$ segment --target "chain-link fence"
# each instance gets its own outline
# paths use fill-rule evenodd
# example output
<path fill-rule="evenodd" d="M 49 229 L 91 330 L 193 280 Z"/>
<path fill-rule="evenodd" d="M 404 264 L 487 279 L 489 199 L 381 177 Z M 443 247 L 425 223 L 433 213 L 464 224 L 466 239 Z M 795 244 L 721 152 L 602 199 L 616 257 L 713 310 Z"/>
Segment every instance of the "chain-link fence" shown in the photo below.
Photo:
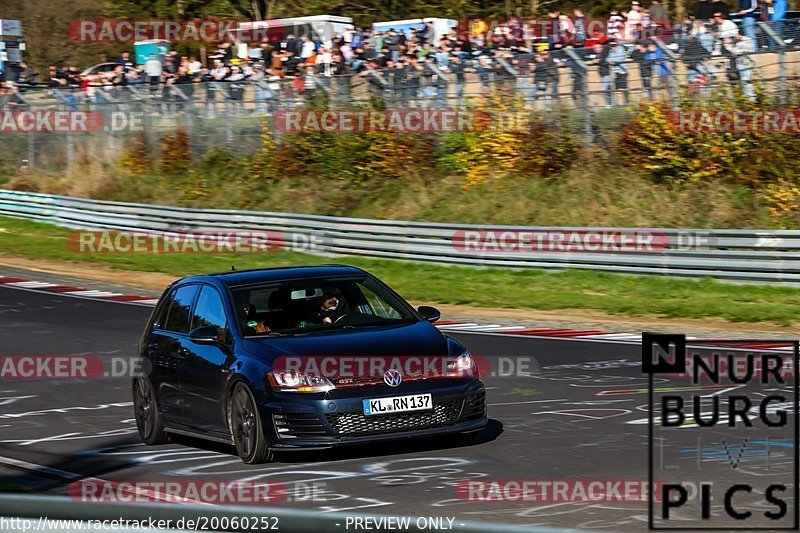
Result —
<path fill-rule="evenodd" d="M 686 96 L 705 97 L 724 87 L 733 88 L 746 98 L 753 98 L 757 91 L 768 96 L 776 107 L 790 100 L 800 73 L 800 51 L 795 51 L 768 24 L 760 23 L 759 38 L 772 39 L 774 49 L 763 53 L 744 52 L 721 40 L 710 42 L 706 51 L 693 55 L 689 45 L 672 36 L 669 44 L 657 38 L 646 45 L 618 45 L 589 48 L 567 48 L 552 52 L 554 59 L 543 69 L 541 55 L 505 57 L 499 53 L 490 59 L 466 60 L 463 65 L 422 62 L 411 72 L 370 68 L 345 76 L 325 76 L 317 73 L 252 80 L 203 81 L 199 78 L 189 83 L 87 86 L 80 88 L 18 87 L 0 96 L 0 108 L 4 111 L 84 111 L 100 117 L 101 128 L 87 133 L 13 130 L 5 127 L 0 159 L 17 166 L 58 169 L 70 167 L 83 156 L 103 161 L 114 159 L 138 137 L 156 150 L 163 134 L 181 129 L 189 136 L 192 157 L 202 157 L 215 147 L 237 156 L 251 154 L 261 146 L 265 118 L 280 110 L 313 109 L 323 104 L 326 108 L 448 109 L 468 106 L 483 94 L 516 95 L 529 111 L 565 110 L 578 124 L 590 145 L 609 116 L 624 116 L 629 105 L 652 98 L 675 106 Z"/>

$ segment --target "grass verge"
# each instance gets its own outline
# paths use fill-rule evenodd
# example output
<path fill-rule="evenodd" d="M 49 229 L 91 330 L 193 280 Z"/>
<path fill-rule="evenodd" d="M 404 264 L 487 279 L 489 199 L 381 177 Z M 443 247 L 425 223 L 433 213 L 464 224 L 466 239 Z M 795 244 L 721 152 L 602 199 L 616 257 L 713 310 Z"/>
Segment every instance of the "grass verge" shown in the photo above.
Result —
<path fill-rule="evenodd" d="M 600 311 L 619 316 L 656 316 L 668 318 L 721 318 L 734 322 L 751 323 L 764 322 L 787 326 L 795 322 L 800 314 L 800 289 L 774 285 L 744 285 L 721 283 L 710 279 L 694 280 L 660 276 L 636 276 L 573 270 L 555 272 L 536 269 L 507 269 L 455 267 L 356 257 L 323 258 L 299 253 L 282 251 L 266 254 L 88 254 L 71 251 L 66 244 L 72 230 L 27 220 L 0 217 L 0 253 L 32 259 L 64 261 L 101 265 L 123 271 L 157 272 L 179 277 L 194 274 L 229 270 L 233 264 L 238 269 L 338 262 L 366 269 L 384 280 L 409 300 L 481 307 L 541 310 L 575 309 Z"/>

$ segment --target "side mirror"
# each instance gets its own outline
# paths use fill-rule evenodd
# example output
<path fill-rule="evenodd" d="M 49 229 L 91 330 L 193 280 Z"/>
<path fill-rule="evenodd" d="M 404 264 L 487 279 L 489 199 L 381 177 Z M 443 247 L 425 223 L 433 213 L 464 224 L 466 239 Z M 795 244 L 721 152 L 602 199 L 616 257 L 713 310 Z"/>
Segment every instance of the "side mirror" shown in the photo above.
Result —
<path fill-rule="evenodd" d="M 205 326 L 194 329 L 190 332 L 188 337 L 192 341 L 199 344 L 211 344 L 221 342 L 218 333 L 218 329 L 214 326 Z"/>
<path fill-rule="evenodd" d="M 434 307 L 430 306 L 419 306 L 418 311 L 422 317 L 424 319 L 432 323 L 438 321 L 441 317 L 441 312 Z"/>

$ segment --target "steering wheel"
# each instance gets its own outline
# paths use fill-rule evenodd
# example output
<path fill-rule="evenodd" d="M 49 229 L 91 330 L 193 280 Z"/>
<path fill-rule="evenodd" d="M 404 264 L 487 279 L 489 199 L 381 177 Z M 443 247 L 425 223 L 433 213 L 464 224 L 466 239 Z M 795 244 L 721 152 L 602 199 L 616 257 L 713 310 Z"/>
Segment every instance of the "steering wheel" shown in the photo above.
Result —
<path fill-rule="evenodd" d="M 354 313 L 346 313 L 338 317 L 334 322 L 334 324 L 338 323 L 344 319 L 344 318 L 352 315 Z"/>

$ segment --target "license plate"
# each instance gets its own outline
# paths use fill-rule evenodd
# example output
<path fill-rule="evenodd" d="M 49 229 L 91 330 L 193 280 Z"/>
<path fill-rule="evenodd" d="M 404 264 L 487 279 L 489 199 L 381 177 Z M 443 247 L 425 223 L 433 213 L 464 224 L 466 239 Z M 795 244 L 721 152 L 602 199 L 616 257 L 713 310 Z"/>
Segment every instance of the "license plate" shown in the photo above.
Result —
<path fill-rule="evenodd" d="M 365 415 L 373 415 L 424 410 L 428 410 L 432 409 L 432 401 L 431 394 L 422 394 L 420 395 L 413 395 L 363 400 L 363 410 Z"/>

